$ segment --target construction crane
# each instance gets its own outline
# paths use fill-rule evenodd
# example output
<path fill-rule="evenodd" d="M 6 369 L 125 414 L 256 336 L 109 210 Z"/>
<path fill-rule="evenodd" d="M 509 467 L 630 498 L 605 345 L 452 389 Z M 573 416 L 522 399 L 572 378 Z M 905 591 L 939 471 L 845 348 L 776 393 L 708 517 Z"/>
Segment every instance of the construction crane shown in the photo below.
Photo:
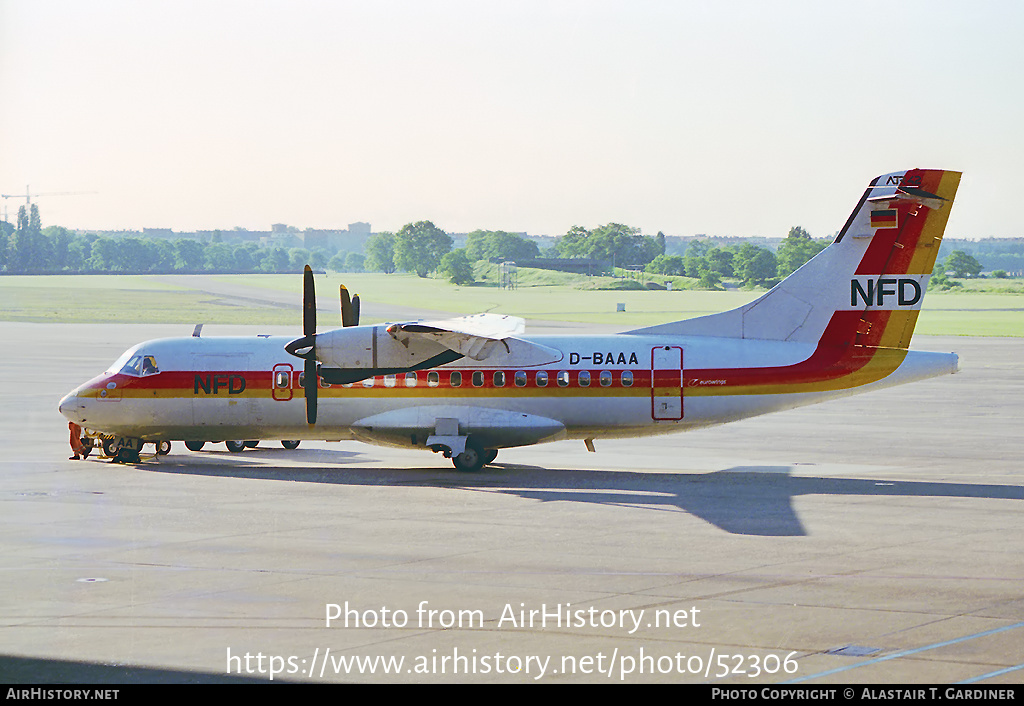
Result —
<path fill-rule="evenodd" d="M 0 198 L 5 199 L 4 210 L 4 221 L 8 221 L 7 214 L 6 198 L 20 198 L 24 197 L 26 200 L 26 206 L 31 205 L 31 197 L 63 195 L 76 195 L 93 194 L 98 193 L 93 191 L 65 192 L 55 192 L 31 193 L 28 185 L 26 185 L 25 194 L 0 194 Z"/>

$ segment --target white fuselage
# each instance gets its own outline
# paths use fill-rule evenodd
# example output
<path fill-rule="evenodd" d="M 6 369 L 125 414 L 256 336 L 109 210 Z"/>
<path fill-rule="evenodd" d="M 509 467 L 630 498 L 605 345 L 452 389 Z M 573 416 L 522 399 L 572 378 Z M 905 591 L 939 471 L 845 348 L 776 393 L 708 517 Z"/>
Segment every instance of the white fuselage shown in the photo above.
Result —
<path fill-rule="evenodd" d="M 358 439 L 375 443 L 422 447 L 441 419 L 457 420 L 462 433 L 476 436 L 488 447 L 499 448 L 567 438 L 625 437 L 664 433 L 711 425 L 956 371 L 956 355 L 875 349 L 870 356 L 803 343 L 691 336 L 621 334 L 609 336 L 539 336 L 516 339 L 526 347 L 506 346 L 481 362 L 464 358 L 434 369 L 370 377 L 361 382 L 319 387 L 317 424 L 306 424 L 301 361 L 283 350 L 290 339 L 275 337 L 188 338 L 150 340 L 128 351 L 110 370 L 76 389 L 61 401 L 61 413 L 85 427 L 100 432 L 145 440 L 307 439 L 330 440 Z M 124 369 L 131 360 L 147 363 Z"/>

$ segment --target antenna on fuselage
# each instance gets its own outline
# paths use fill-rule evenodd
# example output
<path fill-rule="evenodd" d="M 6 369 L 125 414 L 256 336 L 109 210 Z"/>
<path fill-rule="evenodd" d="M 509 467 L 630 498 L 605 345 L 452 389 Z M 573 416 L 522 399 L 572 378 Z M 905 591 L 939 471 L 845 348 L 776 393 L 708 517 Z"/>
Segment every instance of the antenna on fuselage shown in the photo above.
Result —
<path fill-rule="evenodd" d="M 204 324 L 201 323 L 196 325 L 192 334 L 192 338 L 193 337 L 199 338 L 201 335 L 201 331 L 203 327 Z"/>

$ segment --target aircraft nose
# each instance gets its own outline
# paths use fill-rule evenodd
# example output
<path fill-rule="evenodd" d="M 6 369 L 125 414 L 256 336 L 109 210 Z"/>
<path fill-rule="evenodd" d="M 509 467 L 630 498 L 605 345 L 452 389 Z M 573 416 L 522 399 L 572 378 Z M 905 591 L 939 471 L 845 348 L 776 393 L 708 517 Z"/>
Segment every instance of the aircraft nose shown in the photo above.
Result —
<path fill-rule="evenodd" d="M 62 398 L 58 406 L 59 412 L 70 421 L 80 423 L 85 420 L 83 419 L 84 406 L 82 400 L 78 395 L 76 390 Z"/>

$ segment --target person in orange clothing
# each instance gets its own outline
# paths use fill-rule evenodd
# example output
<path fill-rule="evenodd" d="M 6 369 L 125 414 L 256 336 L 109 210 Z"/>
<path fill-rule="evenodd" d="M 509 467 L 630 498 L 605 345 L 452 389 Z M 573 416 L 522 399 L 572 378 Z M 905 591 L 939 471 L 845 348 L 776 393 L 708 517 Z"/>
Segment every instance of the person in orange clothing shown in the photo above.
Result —
<path fill-rule="evenodd" d="M 69 442 L 74 455 L 68 458 L 71 460 L 80 460 L 83 458 L 85 449 L 81 441 L 81 436 L 82 428 L 77 424 L 73 422 L 69 422 L 70 437 Z"/>

